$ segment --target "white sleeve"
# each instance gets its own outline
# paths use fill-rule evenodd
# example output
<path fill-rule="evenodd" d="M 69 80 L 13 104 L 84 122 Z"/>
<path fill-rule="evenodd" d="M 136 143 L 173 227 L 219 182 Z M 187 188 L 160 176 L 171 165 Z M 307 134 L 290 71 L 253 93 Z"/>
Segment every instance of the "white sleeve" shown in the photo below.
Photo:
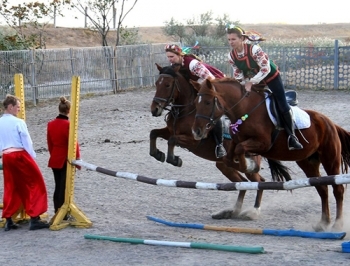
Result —
<path fill-rule="evenodd" d="M 262 49 L 260 46 L 256 45 L 255 44 L 252 48 L 252 55 L 254 60 L 258 65 L 260 70 L 259 71 L 255 76 L 250 79 L 250 80 L 253 84 L 257 84 L 259 83 L 270 73 L 271 69 L 270 65 L 270 61 L 267 55 Z"/>
<path fill-rule="evenodd" d="M 33 148 L 33 143 L 28 130 L 27 127 L 26 123 L 23 121 L 21 121 L 23 122 L 18 124 L 18 129 L 22 143 L 24 148 L 32 157 L 32 158 L 36 158 L 36 154 Z"/>
<path fill-rule="evenodd" d="M 215 79 L 215 76 L 208 70 L 206 66 L 196 59 L 192 59 L 189 65 L 189 69 L 193 75 L 199 77 L 198 82 L 200 83 L 209 77 L 212 79 Z"/>

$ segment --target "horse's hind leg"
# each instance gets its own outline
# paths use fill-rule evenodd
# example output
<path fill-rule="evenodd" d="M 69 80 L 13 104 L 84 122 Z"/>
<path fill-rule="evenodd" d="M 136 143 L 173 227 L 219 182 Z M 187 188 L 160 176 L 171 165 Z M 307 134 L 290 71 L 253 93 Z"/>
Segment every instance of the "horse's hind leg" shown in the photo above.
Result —
<path fill-rule="evenodd" d="M 318 223 L 314 226 L 313 227 L 315 231 L 326 231 L 331 222 L 329 206 L 328 197 L 328 186 L 326 185 L 320 185 L 315 187 L 321 199 L 322 212 L 321 219 Z M 317 154 L 316 154 L 311 157 L 307 159 L 301 161 L 297 161 L 297 163 L 302 170 L 303 170 L 307 177 L 317 177 L 321 176 L 319 169 L 320 165 L 320 162 Z"/>
<path fill-rule="evenodd" d="M 336 202 L 336 218 L 332 228 L 337 231 L 341 231 L 343 227 L 343 204 L 344 186 L 342 185 L 333 185 L 333 192 Z"/>
<path fill-rule="evenodd" d="M 159 161 L 164 162 L 165 160 L 165 154 L 157 149 L 156 142 L 157 138 L 160 137 L 167 140 L 169 139 L 170 133 L 167 127 L 160 129 L 155 129 L 151 130 L 150 135 L 150 155 Z"/>
<path fill-rule="evenodd" d="M 321 158 L 321 162 L 327 174 L 327 175 L 331 176 L 332 175 L 336 175 L 340 174 L 340 170 L 342 162 L 340 150 L 341 150 L 341 146 L 337 149 L 333 149 L 335 154 L 330 153 L 333 150 L 328 149 L 326 154 L 325 152 Z M 333 194 L 335 198 L 336 204 L 336 216 L 335 221 L 332 227 L 332 229 L 338 231 L 342 230 L 343 226 L 343 206 L 344 186 L 342 185 L 334 185 L 336 184 L 332 185 L 333 189 Z M 340 154 L 336 154 L 337 152 Z"/>

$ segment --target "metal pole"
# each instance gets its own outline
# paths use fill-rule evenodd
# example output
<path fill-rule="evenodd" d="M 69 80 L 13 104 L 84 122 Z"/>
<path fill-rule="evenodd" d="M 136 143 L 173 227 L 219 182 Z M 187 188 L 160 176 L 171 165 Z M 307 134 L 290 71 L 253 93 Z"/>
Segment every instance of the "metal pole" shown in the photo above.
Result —
<path fill-rule="evenodd" d="M 335 40 L 334 51 L 334 89 L 338 89 L 339 87 L 339 44 L 338 40 Z"/>

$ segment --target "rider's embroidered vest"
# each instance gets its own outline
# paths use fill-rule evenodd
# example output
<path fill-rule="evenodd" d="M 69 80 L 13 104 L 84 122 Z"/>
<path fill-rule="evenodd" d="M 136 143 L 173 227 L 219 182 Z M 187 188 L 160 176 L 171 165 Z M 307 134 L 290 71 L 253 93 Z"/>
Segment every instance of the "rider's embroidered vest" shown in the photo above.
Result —
<path fill-rule="evenodd" d="M 259 66 L 253 58 L 253 54 L 252 51 L 253 45 L 244 43 L 244 50 L 246 53 L 242 58 L 238 58 L 237 52 L 235 50 L 231 51 L 230 55 L 232 60 L 233 60 L 238 69 L 242 70 L 245 78 L 251 78 L 254 76 L 258 73 L 260 68 Z M 279 71 L 277 66 L 271 59 L 270 62 L 271 72 L 259 83 L 267 83 L 275 78 L 279 73 Z"/>

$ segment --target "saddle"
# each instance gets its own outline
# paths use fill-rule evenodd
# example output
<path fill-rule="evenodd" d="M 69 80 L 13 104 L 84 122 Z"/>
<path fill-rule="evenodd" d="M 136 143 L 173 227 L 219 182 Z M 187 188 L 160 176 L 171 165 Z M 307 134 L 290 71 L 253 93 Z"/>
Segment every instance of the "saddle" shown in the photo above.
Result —
<path fill-rule="evenodd" d="M 265 90 L 265 91 L 270 99 L 270 104 L 268 108 L 269 108 L 271 113 L 275 118 L 277 122 L 276 128 L 279 130 L 284 129 L 284 126 L 283 126 L 281 117 L 278 111 L 276 101 L 272 93 L 269 89 Z M 225 115 L 221 116 L 221 120 L 223 128 L 223 135 L 224 139 L 226 139 L 231 140 L 230 129 L 231 122 L 229 118 Z M 286 99 L 289 105 L 292 106 L 297 106 L 298 102 L 297 97 L 297 92 L 293 90 L 290 90 L 285 92 Z"/>
<path fill-rule="evenodd" d="M 281 115 L 278 110 L 276 100 L 272 93 L 269 89 L 265 91 L 267 92 L 269 99 L 270 97 L 270 103 L 269 107 L 271 115 L 276 119 L 277 123 L 276 127 L 280 129 L 280 130 L 284 128 L 283 123 L 281 119 Z M 287 102 L 290 106 L 297 106 L 298 102 L 297 97 L 297 92 L 293 90 L 288 90 L 290 91 L 286 91 L 285 94 Z"/>

